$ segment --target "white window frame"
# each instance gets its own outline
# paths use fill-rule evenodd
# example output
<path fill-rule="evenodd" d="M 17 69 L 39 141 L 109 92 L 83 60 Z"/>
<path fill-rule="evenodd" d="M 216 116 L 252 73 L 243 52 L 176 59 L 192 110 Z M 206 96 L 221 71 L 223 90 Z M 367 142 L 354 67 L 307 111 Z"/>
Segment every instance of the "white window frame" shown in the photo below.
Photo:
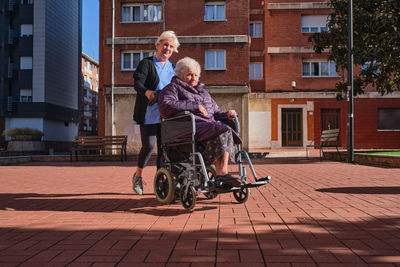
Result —
<path fill-rule="evenodd" d="M 30 88 L 20 88 L 20 98 L 19 102 L 26 103 L 32 102 L 32 89 Z"/>
<path fill-rule="evenodd" d="M 31 57 L 20 57 L 20 70 L 32 70 L 33 65 L 32 60 L 33 62 L 33 58 Z"/>
<path fill-rule="evenodd" d="M 314 33 L 326 31 L 329 31 L 329 28 L 327 26 L 329 15 L 302 15 L 301 18 L 301 32 L 304 33 Z"/>
<path fill-rule="evenodd" d="M 151 50 L 124 50 L 126 51 L 121 51 L 121 59 L 120 70 L 123 71 L 132 71 L 136 70 L 136 67 L 133 66 L 133 54 L 140 54 L 140 58 L 138 62 L 138 63 L 144 58 L 148 56 L 154 56 L 156 52 L 157 51 Z M 131 54 L 130 59 L 130 64 L 129 68 L 126 68 L 124 65 L 124 54 Z M 148 55 L 143 55 L 146 53 L 148 53 Z"/>
<path fill-rule="evenodd" d="M 252 80 L 262 80 L 263 78 L 263 63 L 261 62 L 251 62 L 249 65 L 249 79 Z M 259 65 L 260 67 L 260 77 L 256 77 L 256 65 Z M 251 73 L 253 73 L 253 77 L 252 78 Z M 253 72 L 251 72 L 251 69 L 253 69 Z"/>
<path fill-rule="evenodd" d="M 217 1 L 215 2 L 205 2 L 204 11 L 204 21 L 226 21 L 226 2 L 224 1 Z M 217 6 L 224 6 L 224 16 L 225 17 L 216 19 L 217 11 Z M 213 14 L 214 18 L 207 18 L 206 11 L 207 6 L 213 6 L 214 12 L 213 10 Z"/>
<path fill-rule="evenodd" d="M 20 27 L 20 37 L 28 36 L 32 36 L 33 34 L 33 25 L 31 24 L 21 24 Z"/>
<path fill-rule="evenodd" d="M 339 75 L 336 71 L 336 63 L 332 61 L 320 60 L 321 61 L 313 60 L 304 60 L 302 61 L 301 70 L 301 74 L 303 78 L 326 77 L 331 78 L 335 78 L 339 77 Z M 328 69 L 328 74 L 323 76 L 322 71 L 323 67 L 321 66 L 326 63 L 327 63 Z M 312 71 L 315 64 L 318 64 L 318 75 L 314 75 Z M 304 71 L 305 64 L 308 64 L 308 75 L 305 75 L 305 69 Z"/>
<path fill-rule="evenodd" d="M 205 70 L 226 70 L 226 50 L 220 49 L 210 49 L 205 51 L 205 62 L 204 66 Z M 223 67 L 217 67 L 217 52 L 219 52 L 222 51 L 223 53 L 223 57 L 224 64 L 223 62 Z M 214 54 L 214 65 L 211 67 L 207 67 L 208 65 L 207 57 L 207 53 L 210 53 L 208 52 L 213 52 Z"/>
<path fill-rule="evenodd" d="M 256 21 L 251 21 L 249 27 L 249 34 L 251 38 L 258 38 L 263 37 L 263 29 L 262 22 Z M 256 25 L 260 25 L 260 35 L 255 35 L 256 31 Z M 252 28 L 253 36 L 251 33 L 251 27 Z"/>
<path fill-rule="evenodd" d="M 123 23 L 160 23 L 162 20 L 162 14 L 161 3 L 142 3 L 138 4 L 123 4 L 121 7 L 121 15 L 120 22 Z M 157 19 L 156 21 L 152 21 L 144 20 L 145 15 L 145 11 L 144 7 L 147 6 L 157 6 L 157 13 L 156 17 Z M 140 11 L 139 12 L 139 20 L 133 20 L 133 15 L 134 9 L 135 7 L 139 7 Z M 124 11 L 123 13 L 124 8 L 129 8 L 129 16 L 128 18 L 124 18 Z"/>

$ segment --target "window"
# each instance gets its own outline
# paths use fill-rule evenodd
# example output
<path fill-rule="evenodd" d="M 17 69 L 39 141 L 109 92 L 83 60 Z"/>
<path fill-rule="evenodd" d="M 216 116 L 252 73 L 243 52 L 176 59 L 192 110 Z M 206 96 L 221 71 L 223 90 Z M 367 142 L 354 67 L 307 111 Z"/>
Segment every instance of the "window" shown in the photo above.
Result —
<path fill-rule="evenodd" d="M 302 76 L 305 77 L 337 77 L 338 75 L 336 71 L 336 63 L 334 62 L 303 62 L 302 65 Z"/>
<path fill-rule="evenodd" d="M 261 23 L 257 23 L 253 22 L 254 23 L 250 23 L 250 36 L 253 37 L 262 37 L 262 25 Z"/>
<path fill-rule="evenodd" d="M 22 37 L 25 36 L 31 36 L 33 31 L 33 25 L 31 24 L 21 24 L 20 32 L 20 36 Z"/>
<path fill-rule="evenodd" d="M 321 109 L 321 131 L 326 130 L 335 129 L 339 129 L 340 127 L 340 109 Z"/>
<path fill-rule="evenodd" d="M 32 57 L 20 57 L 20 69 L 23 70 L 28 70 L 32 69 Z"/>
<path fill-rule="evenodd" d="M 21 4 L 33 4 L 33 0 L 21 0 Z"/>
<path fill-rule="evenodd" d="M 223 50 L 209 50 L 205 52 L 205 69 L 208 70 L 214 70 L 225 69 L 225 51 Z"/>
<path fill-rule="evenodd" d="M 379 109 L 378 110 L 378 130 L 400 130 L 400 108 L 381 108 Z"/>
<path fill-rule="evenodd" d="M 380 73 L 380 71 L 381 63 L 374 61 L 367 61 L 369 62 L 364 62 L 366 63 L 362 66 L 362 70 L 363 74 L 366 74 L 367 72 L 371 72 L 371 70 L 374 75 L 379 75 Z"/>
<path fill-rule="evenodd" d="M 223 2 L 206 2 L 205 7 L 205 20 L 208 21 L 225 20 L 226 17 L 225 12 L 226 12 L 225 3 Z"/>
<path fill-rule="evenodd" d="M 317 32 L 328 31 L 329 30 L 327 26 L 328 16 L 324 15 L 309 15 L 305 16 L 301 16 L 301 32 L 304 33 L 313 33 Z"/>
<path fill-rule="evenodd" d="M 262 79 L 262 63 L 250 63 L 249 70 L 249 76 L 250 80 L 261 79 Z"/>
<path fill-rule="evenodd" d="M 121 18 L 121 22 L 160 22 L 161 20 L 161 5 L 159 4 L 140 4 L 138 5 L 123 5 L 122 8 Z"/>
<path fill-rule="evenodd" d="M 141 59 L 151 56 L 152 56 L 156 53 L 153 51 L 125 51 L 121 53 L 121 70 L 135 70 L 139 63 Z"/>
<path fill-rule="evenodd" d="M 92 74 L 92 65 L 89 61 L 85 61 L 85 65 L 84 63 L 85 67 L 85 72 Z"/>
<path fill-rule="evenodd" d="M 32 102 L 32 89 L 20 89 L 20 102 Z"/>

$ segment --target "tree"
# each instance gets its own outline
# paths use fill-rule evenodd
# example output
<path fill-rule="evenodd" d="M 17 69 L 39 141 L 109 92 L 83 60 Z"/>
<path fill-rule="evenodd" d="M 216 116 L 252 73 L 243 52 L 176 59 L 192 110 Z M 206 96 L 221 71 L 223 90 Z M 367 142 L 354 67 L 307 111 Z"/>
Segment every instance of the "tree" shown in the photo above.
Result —
<path fill-rule="evenodd" d="M 364 93 L 364 89 L 369 85 L 375 87 L 377 91 L 384 95 L 400 89 L 400 0 L 353 0 L 353 46 L 354 64 L 362 67 L 361 71 L 354 75 L 354 93 L 355 95 Z M 321 54 L 325 50 L 329 50 L 329 60 L 336 62 L 337 69 L 347 69 L 348 60 L 347 56 L 348 46 L 348 1 L 331 0 L 330 4 L 333 10 L 328 19 L 328 25 L 329 31 L 314 34 L 310 36 L 309 41 L 314 43 L 314 48 L 315 52 Z M 347 89 L 347 81 L 341 81 L 336 84 L 336 89 L 338 93 L 338 98 L 342 98 Z"/>

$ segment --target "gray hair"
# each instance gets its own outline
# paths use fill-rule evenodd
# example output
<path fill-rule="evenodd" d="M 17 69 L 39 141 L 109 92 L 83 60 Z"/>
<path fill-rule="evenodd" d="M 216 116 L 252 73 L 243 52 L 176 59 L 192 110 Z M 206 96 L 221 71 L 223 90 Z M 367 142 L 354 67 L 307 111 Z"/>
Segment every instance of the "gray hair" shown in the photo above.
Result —
<path fill-rule="evenodd" d="M 180 44 L 177 37 L 174 32 L 175 31 L 164 31 L 157 39 L 157 41 L 155 43 L 156 46 L 163 41 L 169 39 L 171 39 L 174 45 L 174 52 L 178 53 L 178 49 L 180 45 Z"/>
<path fill-rule="evenodd" d="M 176 63 L 175 72 L 175 73 L 180 79 L 184 75 L 183 71 L 184 73 L 185 68 L 195 66 L 198 72 L 198 76 L 200 77 L 201 69 L 200 64 L 194 59 L 189 57 L 185 57 L 181 59 Z"/>

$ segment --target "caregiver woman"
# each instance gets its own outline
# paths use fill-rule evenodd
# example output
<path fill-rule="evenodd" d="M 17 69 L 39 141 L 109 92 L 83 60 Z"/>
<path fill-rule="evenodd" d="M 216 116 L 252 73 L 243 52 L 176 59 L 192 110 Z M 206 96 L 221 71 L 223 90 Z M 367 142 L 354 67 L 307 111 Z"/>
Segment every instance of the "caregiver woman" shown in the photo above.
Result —
<path fill-rule="evenodd" d="M 137 92 L 133 118 L 135 124 L 140 125 L 141 142 L 142 146 L 139 153 L 138 164 L 135 172 L 132 178 L 132 190 L 141 196 L 143 192 L 142 172 L 148 161 L 152 153 L 156 140 L 157 142 L 157 168 L 161 167 L 161 136 L 160 127 L 161 119 L 157 103 L 153 104 L 155 96 L 155 92 L 162 90 L 165 86 L 169 84 L 174 74 L 174 65 L 168 60 L 174 52 L 178 52 L 179 42 L 173 31 L 164 31 L 158 38 L 155 44 L 156 52 L 154 56 L 145 58 L 140 61 L 133 76 L 134 78 L 134 87 Z"/>

